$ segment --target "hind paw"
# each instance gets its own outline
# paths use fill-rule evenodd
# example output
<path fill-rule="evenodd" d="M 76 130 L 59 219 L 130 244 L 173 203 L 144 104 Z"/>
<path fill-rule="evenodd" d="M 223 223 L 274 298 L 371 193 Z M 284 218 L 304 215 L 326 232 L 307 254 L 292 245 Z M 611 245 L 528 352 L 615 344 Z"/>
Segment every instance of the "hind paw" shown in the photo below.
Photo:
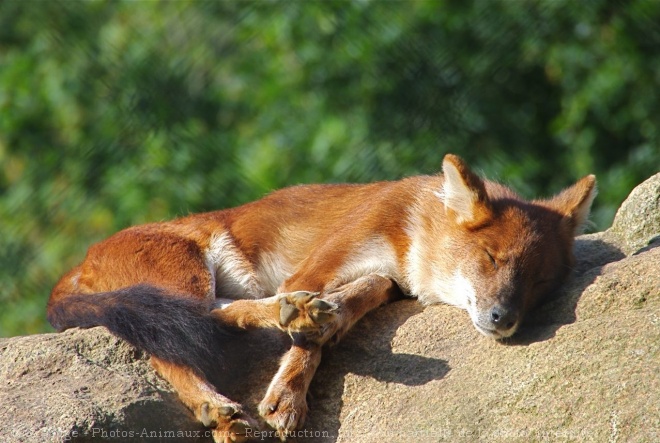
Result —
<path fill-rule="evenodd" d="M 207 427 L 213 428 L 212 431 L 214 442 L 219 443 L 241 443 L 249 441 L 251 433 L 259 429 L 257 423 L 250 417 L 242 411 L 240 405 L 236 404 L 222 404 L 218 405 L 205 402 L 200 407 L 198 414 L 198 419 Z"/>
<path fill-rule="evenodd" d="M 279 320 L 281 327 L 289 332 L 296 332 L 309 333 L 320 332 L 323 326 L 335 319 L 339 307 L 335 303 L 319 298 L 317 292 L 299 291 L 279 294 L 280 313 Z"/>

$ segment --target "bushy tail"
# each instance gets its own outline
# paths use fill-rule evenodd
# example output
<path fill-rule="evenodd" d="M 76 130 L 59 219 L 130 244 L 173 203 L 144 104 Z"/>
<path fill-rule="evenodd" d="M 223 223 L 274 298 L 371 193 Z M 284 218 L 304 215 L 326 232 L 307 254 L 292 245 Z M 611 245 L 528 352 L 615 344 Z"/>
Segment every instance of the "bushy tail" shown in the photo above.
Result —
<path fill-rule="evenodd" d="M 222 339 L 230 335 L 230 331 L 210 315 L 210 304 L 204 300 L 167 295 L 162 289 L 148 285 L 138 285 L 111 292 L 63 296 L 49 305 L 47 315 L 49 322 L 59 331 L 74 327 L 86 328 L 96 326 L 104 326 L 116 335 L 138 348 L 169 362 L 187 366 L 203 373 L 215 370 L 220 362 L 219 345 Z"/>

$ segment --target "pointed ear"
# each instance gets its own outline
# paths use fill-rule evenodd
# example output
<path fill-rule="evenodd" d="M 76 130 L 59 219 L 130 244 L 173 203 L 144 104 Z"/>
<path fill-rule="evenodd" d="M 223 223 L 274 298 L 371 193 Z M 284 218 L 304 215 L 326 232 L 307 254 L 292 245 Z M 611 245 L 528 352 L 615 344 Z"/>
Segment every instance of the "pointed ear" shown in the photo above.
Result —
<path fill-rule="evenodd" d="M 581 231 L 588 218 L 592 202 L 597 194 L 596 179 L 594 175 L 588 175 L 564 190 L 551 199 L 545 202 L 547 206 L 557 211 L 564 216 L 564 222 L 569 230 L 570 229 L 573 236 L 578 235 Z"/>
<path fill-rule="evenodd" d="M 444 157 L 443 164 L 444 179 L 443 188 L 439 195 L 444 203 L 447 213 L 453 215 L 457 223 L 462 224 L 477 224 L 484 218 L 490 215 L 490 204 L 486 192 L 483 180 L 470 170 L 463 160 L 457 156 L 452 154 L 448 154 Z"/>

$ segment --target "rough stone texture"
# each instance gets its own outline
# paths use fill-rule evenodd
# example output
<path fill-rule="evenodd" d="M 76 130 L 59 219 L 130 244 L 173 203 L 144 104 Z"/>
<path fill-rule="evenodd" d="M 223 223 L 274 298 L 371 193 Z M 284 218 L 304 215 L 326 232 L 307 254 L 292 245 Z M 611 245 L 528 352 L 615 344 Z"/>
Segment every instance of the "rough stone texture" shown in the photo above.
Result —
<path fill-rule="evenodd" d="M 381 309 L 356 328 L 345 343 L 328 354 L 313 388 L 318 404 L 308 426 L 315 429 L 330 429 L 342 442 L 423 441 L 595 441 L 660 441 L 660 247 L 588 272 L 575 280 L 564 296 L 533 315 L 520 335 L 504 344 L 481 338 L 471 327 L 469 319 L 447 306 L 435 306 L 422 310 L 412 302 L 402 302 L 394 309 Z"/>
<path fill-rule="evenodd" d="M 660 172 L 634 189 L 619 209 L 616 215 L 612 226 L 608 231 L 620 240 L 619 244 L 626 254 L 632 253 L 644 247 L 657 237 L 660 233 Z"/>
<path fill-rule="evenodd" d="M 327 350 L 311 389 L 310 416 L 298 442 L 578 441 L 611 442 L 660 442 L 660 205 L 660 173 L 636 188 L 619 210 L 611 230 L 579 237 L 576 243 L 577 265 L 575 275 L 558 297 L 533 313 L 520 333 L 502 344 L 480 336 L 473 328 L 466 314 L 449 306 L 422 307 L 414 301 L 397 302 L 366 316 L 337 347 Z M 0 340 L 0 441 L 103 441 L 148 441 L 211 441 L 176 398 L 169 387 L 153 373 L 145 357 L 101 328 L 89 329 Z M 256 406 L 276 368 L 278 356 L 286 347 L 288 338 L 266 331 L 243 334 L 226 344 L 224 376 L 216 382 L 222 392 L 247 405 L 256 415 Z M 200 431 L 197 437 L 174 439 L 167 433 L 181 431 Z"/>
<path fill-rule="evenodd" d="M 0 341 L 0 442 L 33 442 L 62 441 L 75 436 L 77 441 L 90 441 L 110 440 L 123 429 L 132 429 L 140 433 L 143 429 L 158 429 L 163 424 L 163 416 L 176 430 L 203 430 L 203 426 L 195 423 L 191 413 L 179 402 L 170 387 L 151 370 L 144 356 L 129 345 L 111 335 L 103 327 L 87 330 L 70 330 L 60 334 L 47 334 L 13 338 Z"/>

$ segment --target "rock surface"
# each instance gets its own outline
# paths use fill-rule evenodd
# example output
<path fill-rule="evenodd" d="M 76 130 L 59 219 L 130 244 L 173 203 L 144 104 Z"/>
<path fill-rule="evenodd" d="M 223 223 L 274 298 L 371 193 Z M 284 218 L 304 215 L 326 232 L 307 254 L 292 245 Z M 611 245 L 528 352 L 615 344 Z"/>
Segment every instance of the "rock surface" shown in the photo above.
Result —
<path fill-rule="evenodd" d="M 621 207 L 610 230 L 580 237 L 576 243 L 577 265 L 575 275 L 556 298 L 532 314 L 519 334 L 505 342 L 496 342 L 478 335 L 466 314 L 447 305 L 423 308 L 414 301 L 403 301 L 378 309 L 357 325 L 337 347 L 327 350 L 311 389 L 310 416 L 297 442 L 412 442 L 537 441 L 660 442 L 660 240 L 660 173 L 636 188 Z M 212 441 L 164 381 L 155 376 L 145 356 L 100 328 L 0 340 L 0 442 L 91 441 Z M 243 335 L 227 344 L 225 358 L 228 363 L 218 389 L 255 410 L 289 338 L 263 331 Z"/>

